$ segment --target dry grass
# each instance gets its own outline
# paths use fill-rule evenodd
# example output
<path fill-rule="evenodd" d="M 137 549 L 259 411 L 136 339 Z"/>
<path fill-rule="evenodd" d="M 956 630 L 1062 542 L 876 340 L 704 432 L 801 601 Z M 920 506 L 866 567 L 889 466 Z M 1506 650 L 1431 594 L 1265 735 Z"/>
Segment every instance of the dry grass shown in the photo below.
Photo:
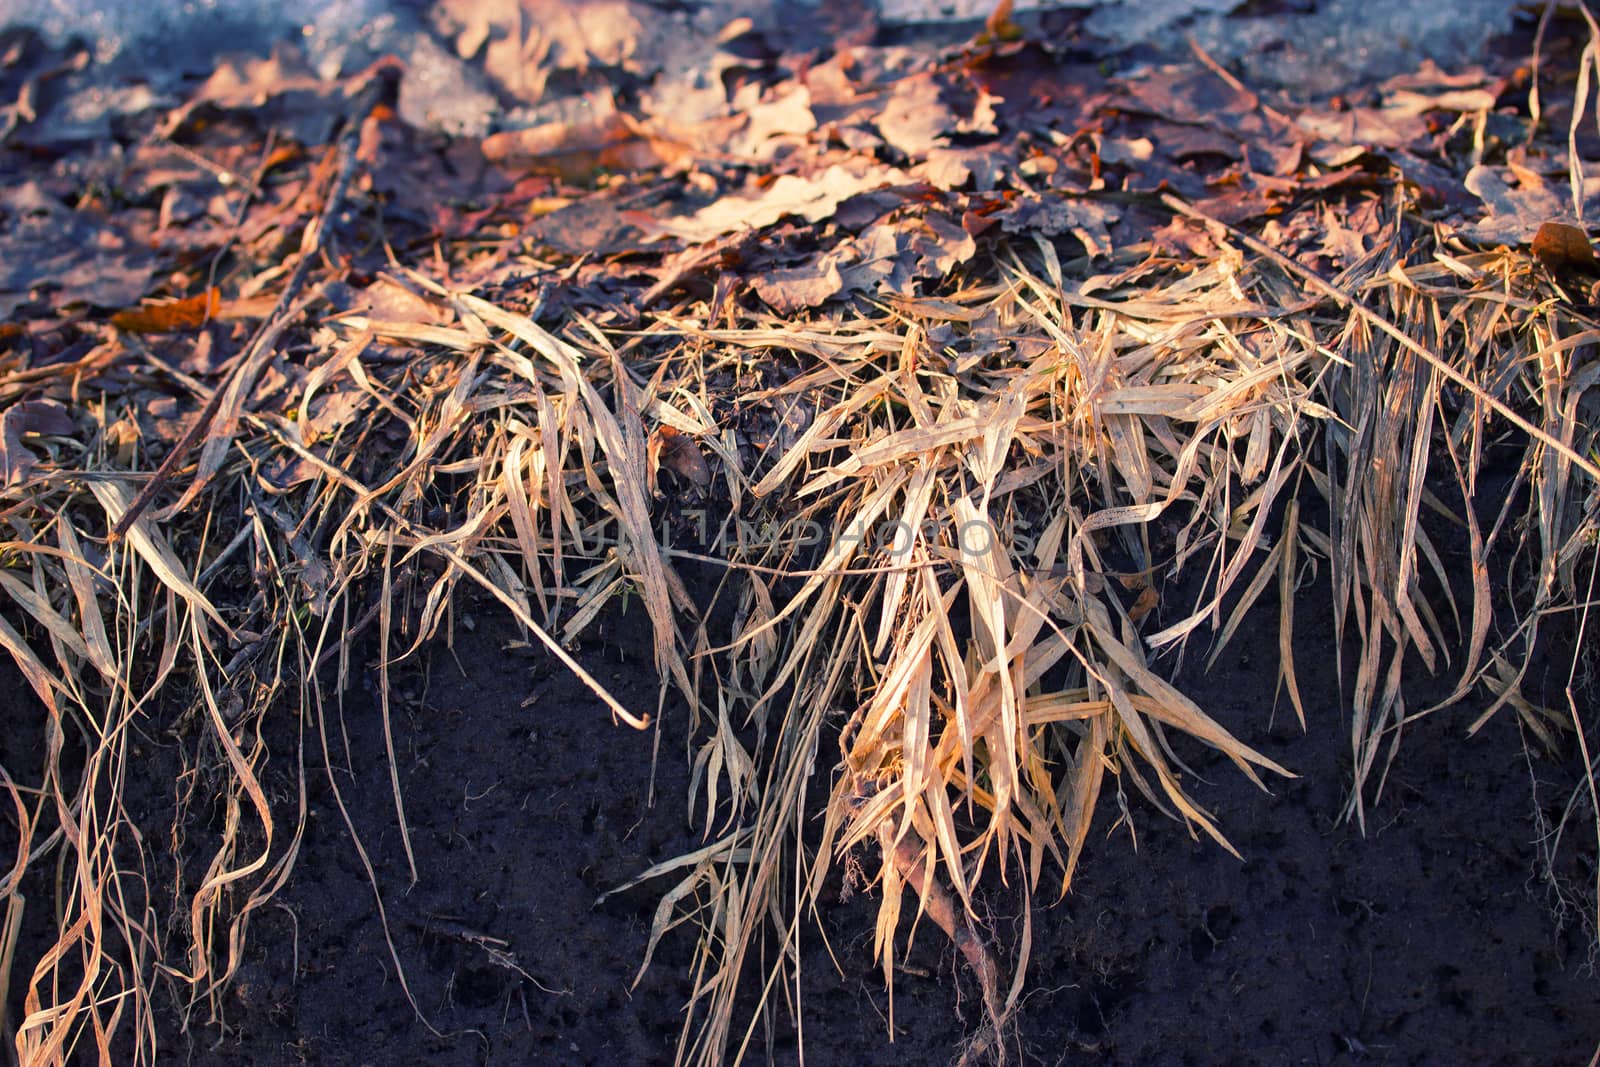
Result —
<path fill-rule="evenodd" d="M 314 365 L 282 411 L 252 410 L 241 395 L 207 431 L 190 508 L 144 513 L 111 539 L 151 464 L 128 431 L 149 380 L 188 390 L 197 409 L 210 392 L 109 333 L 127 389 L 78 395 L 71 369 L 4 385 L 7 397 L 75 400 L 79 433 L 32 442 L 50 455 L 28 482 L 5 490 L 1 639 L 45 711 L 38 764 L 0 769 L 21 836 L 1 886 L 0 977 L 28 990 L 15 1041 L 22 1062 L 106 1061 L 119 1028 L 135 1063 L 156 1060 L 152 983 L 169 982 L 199 1021 L 214 1020 L 252 919 L 291 875 L 306 815 L 306 745 L 333 766 L 329 713 L 357 670 L 351 642 L 374 628 L 387 739 L 388 668 L 448 627 L 461 580 L 480 586 L 575 672 L 562 644 L 622 590 L 640 596 L 653 621 L 662 695 L 680 694 L 700 726 L 692 797 L 708 844 L 640 876 L 665 885 L 650 944 L 684 921 L 699 927 L 695 990 L 679 1058 L 717 1064 L 744 1054 L 768 1011 L 799 1011 L 799 939 L 832 867 L 852 852 L 876 856 L 877 955 L 891 988 L 902 935 L 924 914 L 956 942 L 978 979 L 989 1024 L 973 1051 L 1004 1057 L 1004 1030 L 1025 982 L 1030 937 L 994 945 L 975 918 L 975 895 L 998 880 L 1045 902 L 1067 891 L 1108 778 L 1230 850 L 1224 828 L 1188 794 L 1178 734 L 1218 750 L 1264 789 L 1285 774 L 1168 683 L 1152 656 L 1209 636 L 1212 658 L 1243 628 L 1277 616 L 1283 699 L 1306 721 L 1293 658 L 1294 592 L 1327 581 L 1335 604 L 1356 771 L 1348 814 L 1364 821 L 1409 722 L 1434 710 L 1406 703 L 1406 659 L 1456 679 L 1451 703 L 1486 693 L 1482 719 L 1507 708 L 1550 742 L 1576 714 L 1536 706 L 1519 687 L 1543 618 L 1563 605 L 1590 602 L 1597 524 L 1594 323 L 1560 283 L 1519 253 L 1467 253 L 1423 232 L 1398 200 L 1368 258 L 1325 283 L 1242 235 L 1217 229 L 1214 256 L 1177 259 L 1148 246 L 1121 250 L 1105 274 L 1059 259 L 1052 243 L 1016 244 L 927 299 L 861 304 L 800 322 L 747 314 L 732 324 L 688 303 L 622 333 L 571 320 L 553 337 L 511 301 L 397 270 L 437 311 L 426 324 L 337 315 L 316 323 Z M 657 426 L 695 440 L 731 515 L 694 554 L 723 563 L 738 631 L 719 635 L 681 584 L 659 524 Z M 191 705 L 170 842 L 181 863 L 158 871 L 124 796 L 142 761 L 139 722 L 160 700 Z M 298 795 L 268 797 L 261 782 L 267 716 L 299 716 Z M 40 960 L 11 957 L 23 908 L 56 909 L 58 943 Z M 359 390 L 357 416 L 319 438 L 307 416 L 335 381 Z M 1462 584 L 1435 539 L 1442 523 L 1456 526 L 1472 564 Z M 54 900 L 23 900 L 18 886 L 29 868 L 53 868 Z M 642 728 L 659 709 L 623 708 L 585 675 L 621 721 Z M 1485 471 L 1513 472 L 1485 511 Z M 214 806 L 225 816 L 209 831 L 193 809 Z M 1513 561 L 1508 582 L 1490 582 L 1495 560 Z"/>
<path fill-rule="evenodd" d="M 772 989 L 798 998 L 797 928 L 837 857 L 870 843 L 883 858 L 877 952 L 892 986 L 904 886 L 975 964 L 993 1028 L 1000 1029 L 1020 995 L 1029 946 L 1027 927 L 1005 968 L 1015 978 L 1000 990 L 942 897 L 946 885 L 970 923 L 973 889 L 988 872 L 1020 874 L 1025 897 L 1065 893 L 1108 773 L 1227 848 L 1225 833 L 1187 794 L 1169 735 L 1176 730 L 1221 750 L 1247 775 L 1288 773 L 1234 738 L 1152 669 L 1148 655 L 1211 632 L 1214 659 L 1270 588 L 1277 591 L 1283 693 L 1304 722 L 1292 651 L 1293 592 L 1319 577 L 1331 583 L 1353 692 L 1349 719 L 1357 771 L 1348 814 L 1362 821 L 1408 722 L 1435 709 L 1407 707 L 1401 666 L 1409 655 L 1459 679 L 1450 704 L 1480 689 L 1492 697 L 1482 719 L 1509 704 L 1546 740 L 1569 720 L 1529 702 L 1518 689 L 1542 612 L 1577 595 L 1578 560 L 1594 557 L 1594 431 L 1575 411 L 1597 372 L 1575 357 L 1593 329 L 1522 257 L 1399 245 L 1397 213 L 1385 244 L 1331 285 L 1306 285 L 1302 270 L 1261 248 L 1227 248 L 1202 265 L 1128 251 L 1126 271 L 1070 282 L 1049 244 L 1014 251 L 997 265 L 1004 280 L 823 322 L 705 329 L 686 317 L 662 322 L 696 348 L 791 352 L 806 371 L 752 401 L 776 404 L 801 396 L 815 418 L 777 460 L 741 470 L 723 439 L 730 491 L 771 524 L 761 545 L 722 544 L 729 559 L 749 564 L 740 633 L 716 693 L 775 740 L 760 779 L 728 773 L 732 832 L 664 897 L 655 936 L 693 899 L 702 930 L 698 1022 L 685 1058 L 720 1063 L 755 1034 L 735 1022 L 759 943 Z M 1488 449 L 1520 411 L 1532 422 L 1515 478 L 1530 490 L 1507 492 L 1486 530 L 1472 507 Z M 804 849 L 817 755 L 845 720 L 819 850 Z M 1470 592 L 1460 593 L 1422 519 L 1428 510 L 1461 527 L 1473 561 Z M 1198 573 L 1198 596 L 1162 631 L 1142 634 L 1140 624 L 1168 580 Z M 1525 559 L 1530 580 L 1508 583 L 1497 606 L 1487 572 L 1492 558 Z M 724 717 L 710 765 L 751 766 Z M 818 528 L 828 531 L 817 559 L 792 550 Z M 780 599 L 764 575 L 796 575 Z M 1497 645 L 1489 640 L 1493 620 L 1515 620 Z"/>

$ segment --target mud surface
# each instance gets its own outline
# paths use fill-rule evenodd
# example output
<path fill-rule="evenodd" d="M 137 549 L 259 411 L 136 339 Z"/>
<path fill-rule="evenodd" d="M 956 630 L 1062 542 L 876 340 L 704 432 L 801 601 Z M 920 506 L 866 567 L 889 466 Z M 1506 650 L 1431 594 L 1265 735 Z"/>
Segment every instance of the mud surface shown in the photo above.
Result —
<path fill-rule="evenodd" d="M 1013 1062 L 1052 1064 L 1549 1064 L 1586 1062 L 1600 1037 L 1597 988 L 1580 928 L 1557 923 L 1536 870 L 1530 772 L 1547 782 L 1540 794 L 1554 815 L 1575 767 L 1527 755 L 1513 714 L 1500 714 L 1474 740 L 1461 739 L 1469 714 L 1446 712 L 1411 726 L 1365 837 L 1339 820 L 1349 774 L 1347 728 L 1338 710 L 1326 612 L 1303 610 L 1300 670 L 1310 721 L 1304 735 L 1286 704 L 1273 709 L 1275 634 L 1232 646 L 1208 675 L 1189 665 L 1180 683 L 1240 737 L 1301 775 L 1263 795 L 1220 759 L 1175 741 L 1202 781 L 1194 786 L 1245 858 L 1194 840 L 1129 788 L 1136 852 L 1114 794 L 1105 798 L 1072 894 L 1035 912 L 1031 985 L 1011 1047 Z M 676 1045 L 693 944 L 687 928 L 668 934 L 651 969 L 631 988 L 663 881 L 595 903 L 598 893 L 701 843 L 685 818 L 686 726 L 681 708 L 668 704 L 659 741 L 654 807 L 648 803 L 654 735 L 616 726 L 590 694 L 483 607 L 457 623 L 455 642 L 396 675 L 394 733 L 417 880 L 412 886 L 389 783 L 380 713 L 371 692 L 352 692 L 330 729 L 337 799 L 312 726 L 305 736 L 309 819 L 293 881 L 252 925 L 244 964 L 218 1027 L 198 1006 L 185 1033 L 163 986 L 161 1062 L 221 1064 L 606 1064 L 670 1062 Z M 844 974 L 838 973 L 816 927 L 805 929 L 803 1054 L 807 1063 L 948 1063 L 979 1021 L 974 993 L 936 929 L 921 930 L 896 981 L 894 1043 L 887 1033 L 888 1000 L 870 955 L 877 896 L 867 891 L 840 902 L 831 892 L 821 923 Z M 581 660 L 630 707 L 655 708 L 648 629 L 638 609 L 609 614 L 581 647 Z M 161 732 L 151 727 L 143 776 L 129 794 L 129 810 L 145 813 L 158 869 L 172 801 Z M 800 1036 L 782 1026 L 755 1035 L 749 1061 L 800 1062 Z M 339 806 L 340 797 L 372 863 L 407 986 L 398 981 L 370 883 Z M 286 716 L 266 782 L 285 799 L 300 738 Z M 1528 691 L 1558 701 L 1571 651 L 1558 640 Z M 997 941 L 1016 944 L 1015 898 L 996 884 L 986 896 Z M 1 745 L 10 767 L 38 740 L 11 733 Z M 40 923 L 30 921 L 22 950 L 39 948 Z M 1570 847 L 1580 858 L 1594 851 L 1578 834 Z"/>

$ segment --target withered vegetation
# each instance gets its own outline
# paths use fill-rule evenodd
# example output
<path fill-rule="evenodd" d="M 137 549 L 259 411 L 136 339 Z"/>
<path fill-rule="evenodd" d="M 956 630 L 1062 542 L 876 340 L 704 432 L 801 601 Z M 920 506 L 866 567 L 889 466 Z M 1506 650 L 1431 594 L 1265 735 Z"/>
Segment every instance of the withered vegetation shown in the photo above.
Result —
<path fill-rule="evenodd" d="M 155 1062 L 158 985 L 175 992 L 196 1026 L 213 1019 L 255 918 L 294 874 L 311 776 L 341 759 L 335 702 L 364 670 L 357 642 L 372 639 L 388 752 L 396 820 L 407 827 L 389 712 L 389 669 L 449 631 L 463 589 L 481 589 L 611 706 L 594 729 L 643 728 L 679 698 L 695 722 L 691 798 L 706 845 L 638 875 L 661 892 L 649 945 L 687 924 L 699 939 L 679 1060 L 720 1064 L 747 1052 L 766 1012 L 800 1012 L 797 945 L 830 869 L 860 858 L 879 902 L 875 952 L 890 987 L 905 937 L 925 918 L 951 938 L 980 986 L 987 1022 L 969 1054 L 1005 1059 L 1007 1024 L 1028 982 L 1029 928 L 1001 947 L 978 919 L 981 894 L 1010 890 L 1043 906 L 1068 891 L 1101 797 L 1135 795 L 1228 850 L 1228 830 L 1189 795 L 1178 735 L 1215 748 L 1264 789 L 1294 770 L 1269 761 L 1166 680 L 1179 656 L 1215 657 L 1244 634 L 1276 631 L 1281 698 L 1310 730 L 1293 654 L 1296 593 L 1317 582 L 1332 590 L 1354 768 L 1347 815 L 1364 824 L 1415 719 L 1461 704 L 1467 733 L 1495 714 L 1517 715 L 1543 744 L 1587 746 L 1575 706 L 1540 707 L 1520 685 L 1542 624 L 1593 603 L 1600 474 L 1597 337 L 1580 217 L 1589 191 L 1578 146 L 1594 52 L 1584 51 L 1575 104 L 1554 139 L 1533 81 L 1433 74 L 1385 88 L 1380 106 L 1286 112 L 1199 61 L 1073 95 L 1070 64 L 1025 41 L 983 45 L 890 83 L 839 58 L 729 100 L 727 114 L 688 131 L 613 111 L 483 150 L 554 174 L 455 200 L 392 168 L 445 149 L 399 126 L 381 98 L 392 71 L 369 71 L 332 99 L 351 119 L 324 147 L 283 144 L 217 137 L 187 107 L 147 138 L 141 160 L 208 153 L 237 178 L 232 218 L 162 242 L 177 290 L 119 315 L 20 297 L 5 330 L 0 640 L 36 696 L 45 749 L 30 767 L 0 767 L 18 850 L 0 885 L 0 1006 L 22 985 L 26 1013 L 5 1023 L 22 1063 Z M 651 617 L 662 699 L 654 709 L 622 706 L 564 648 L 618 595 L 636 596 Z M 184 862 L 154 869 L 138 815 L 124 806 L 145 719 L 186 708 L 170 847 Z M 1040 145 L 1016 139 L 1042 119 L 1008 111 L 1054 80 L 1076 119 Z M 57 944 L 36 960 L 13 953 L 25 908 L 55 909 Z M 1416 707 L 1404 682 L 1417 665 L 1453 680 L 1448 701 Z M 278 715 L 300 724 L 298 750 L 268 752 L 262 724 Z M 296 766 L 297 795 L 267 795 L 261 773 L 268 758 Z M 688 589 L 678 573 L 687 558 L 722 575 L 711 589 Z M 55 900 L 22 897 L 24 875 L 52 868 Z M 1490 122 L 1517 118 L 1527 143 L 1496 142 Z M 1464 573 L 1437 540 L 1442 527 L 1467 548 Z M 585 182 L 598 162 L 636 175 Z"/>

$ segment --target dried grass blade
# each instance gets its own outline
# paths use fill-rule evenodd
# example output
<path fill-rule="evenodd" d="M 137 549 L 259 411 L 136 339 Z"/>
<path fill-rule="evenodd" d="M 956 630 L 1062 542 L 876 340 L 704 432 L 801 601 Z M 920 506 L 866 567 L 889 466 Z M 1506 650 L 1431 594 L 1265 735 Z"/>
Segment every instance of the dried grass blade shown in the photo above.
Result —
<path fill-rule="evenodd" d="M 191 581 L 169 545 L 152 527 L 149 518 L 140 515 L 126 532 L 128 543 L 145 562 L 163 585 L 217 625 L 230 640 L 237 640 L 236 636 L 210 601 Z M 89 481 L 89 487 L 105 512 L 110 526 L 117 525 L 127 511 L 130 498 L 122 482 L 106 480 Z"/>
<path fill-rule="evenodd" d="M 994 534 L 995 527 L 986 513 L 966 495 L 955 500 L 951 511 L 956 521 L 962 568 L 966 583 L 977 653 L 982 668 L 998 680 L 999 747 L 990 765 L 996 797 L 997 830 L 1004 828 L 1012 797 L 1017 794 L 1019 766 L 1018 739 L 1019 707 L 1009 661 L 1004 657 L 1008 644 L 1005 582 L 1009 575 L 1010 563 Z M 981 549 L 970 543 L 963 531 L 984 530 L 987 537 Z"/>
<path fill-rule="evenodd" d="M 1151 709 L 1159 709 L 1159 718 L 1223 752 L 1258 786 L 1265 787 L 1250 765 L 1256 765 L 1286 777 L 1296 777 L 1291 772 L 1237 740 L 1178 690 L 1145 667 L 1140 658 L 1117 638 L 1104 605 L 1096 598 L 1089 598 L 1084 604 L 1085 620 L 1099 647 L 1113 664 L 1153 699 Z"/>
<path fill-rule="evenodd" d="M 62 515 L 57 525 L 57 537 L 67 578 L 77 604 L 82 635 L 89 652 L 89 660 L 107 681 L 119 677 L 117 658 L 110 641 L 95 591 L 95 572 L 87 562 L 70 519 L 67 515 Z"/>
<path fill-rule="evenodd" d="M 60 707 L 56 699 L 56 691 L 67 693 L 67 687 L 37 657 L 27 643 L 4 619 L 0 616 L 0 643 L 12 656 L 22 674 L 53 718 L 60 718 Z"/>
<path fill-rule="evenodd" d="M 1061 893 L 1063 897 L 1070 890 L 1075 870 L 1085 844 L 1101 788 L 1107 763 L 1106 751 L 1111 739 L 1110 710 L 1108 705 L 1104 713 L 1090 717 L 1087 735 L 1080 739 L 1071 768 L 1063 780 L 1070 793 L 1068 800 L 1061 805 L 1063 825 L 1062 835 L 1067 845 L 1067 852 L 1063 870 Z"/>
<path fill-rule="evenodd" d="M 877 381 L 865 384 L 854 391 L 842 402 L 817 414 L 812 423 L 770 470 L 750 488 L 750 494 L 757 499 L 766 497 L 786 484 L 795 471 L 811 454 L 828 446 L 824 444 L 849 417 L 880 398 L 889 390 L 891 383 L 887 377 L 881 377 Z"/>
<path fill-rule="evenodd" d="M 1239 627 L 1273 577 L 1281 578 L 1281 562 L 1284 552 L 1284 542 L 1280 540 L 1270 551 L 1232 610 L 1226 623 L 1205 663 L 1205 669 L 1209 671 L 1235 635 Z"/>
<path fill-rule="evenodd" d="M 1281 541 L 1283 552 L 1279 567 L 1279 679 L 1287 691 L 1302 729 L 1306 729 L 1306 716 L 1296 677 L 1293 641 L 1294 605 L 1297 580 L 1297 557 L 1299 542 L 1299 500 L 1291 500 L 1287 508 Z"/>
<path fill-rule="evenodd" d="M 917 548 L 937 481 L 933 463 L 917 467 L 905 491 L 905 502 L 887 553 L 891 559 L 900 562 L 906 561 Z M 873 645 L 873 654 L 881 656 L 900 619 L 899 609 L 912 573 L 906 570 L 897 570 L 886 576 L 877 635 Z"/>
<path fill-rule="evenodd" d="M 673 613 L 673 584 L 667 576 L 668 569 L 651 525 L 645 494 L 647 459 L 642 427 L 632 400 L 627 375 L 614 369 L 613 380 L 622 410 L 620 419 L 609 408 L 581 369 L 582 353 L 551 335 L 526 316 L 507 312 L 471 294 L 461 294 L 455 299 L 484 322 L 505 331 L 533 348 L 555 366 L 566 383 L 581 396 L 594 434 L 612 465 L 610 483 L 615 493 L 615 514 L 627 534 L 630 560 L 635 566 L 655 635 L 655 654 L 659 672 L 674 679 L 686 699 L 693 705 L 696 697 L 681 657 Z M 692 611 L 693 602 L 678 605 Z"/>
<path fill-rule="evenodd" d="M 378 685 L 379 708 L 396 819 L 412 885 L 418 881 L 418 873 L 405 810 L 393 737 L 390 692 L 390 636 L 393 631 L 392 609 L 393 541 L 392 536 L 386 542 L 381 573 L 381 593 L 379 626 Z"/>
<path fill-rule="evenodd" d="M 209 973 L 210 967 L 201 950 L 208 942 L 206 925 L 208 913 L 225 887 L 252 875 L 264 867 L 273 847 L 275 823 L 269 805 L 252 765 L 234 740 L 232 730 L 222 715 L 209 680 L 203 671 L 196 676 L 217 742 L 225 754 L 237 785 L 249 798 L 259 820 L 262 839 L 260 853 L 243 864 L 228 866 L 227 861 L 233 844 L 226 837 L 203 881 L 194 893 L 190 907 L 193 973 L 188 978 L 197 983 Z M 196 663 L 206 662 L 202 627 L 198 618 L 191 617 L 188 627 L 192 654 Z M 227 970 L 217 981 L 224 981 L 238 965 L 239 925 L 244 916 L 238 916 L 230 933 L 230 950 Z"/>
<path fill-rule="evenodd" d="M 905 795 L 910 799 L 904 808 L 900 824 L 896 832 L 896 841 L 902 840 L 911 828 L 916 807 L 915 798 L 922 794 L 925 785 L 935 784 L 929 779 L 932 706 L 932 662 L 928 645 L 924 645 L 910 683 L 900 716 L 901 728 L 899 741 L 902 764 L 900 771 Z M 944 787 L 941 780 L 936 786 Z"/>
<path fill-rule="evenodd" d="M 8 571 L 0 569 L 0 587 L 22 611 L 39 623 L 50 635 L 83 661 L 92 662 L 92 656 L 79 630 L 51 606 L 47 600 L 32 588 L 18 579 Z M 63 658 L 63 667 L 69 671 L 73 670 L 71 663 Z"/>

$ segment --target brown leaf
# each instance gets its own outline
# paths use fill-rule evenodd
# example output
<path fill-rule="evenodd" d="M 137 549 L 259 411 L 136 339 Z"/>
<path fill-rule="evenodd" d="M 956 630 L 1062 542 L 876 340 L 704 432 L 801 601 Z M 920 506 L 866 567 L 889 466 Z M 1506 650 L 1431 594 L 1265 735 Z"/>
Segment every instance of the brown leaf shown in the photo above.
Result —
<path fill-rule="evenodd" d="M 1129 610 L 1129 620 L 1136 623 L 1156 609 L 1159 605 L 1160 599 L 1158 594 L 1153 586 L 1146 584 L 1141 588 L 1138 596 Z"/>
<path fill-rule="evenodd" d="M 323 473 L 319 467 L 307 458 L 291 452 L 281 452 L 271 456 L 259 467 L 258 482 L 267 492 L 281 494 L 312 480 Z"/>
<path fill-rule="evenodd" d="M 1422 140 L 1428 135 L 1427 124 L 1419 114 L 1409 109 L 1360 107 L 1344 109 L 1306 110 L 1294 117 L 1296 125 L 1314 137 L 1339 146 L 1359 146 L 1365 148 L 1404 149 Z"/>
<path fill-rule="evenodd" d="M 924 217 L 887 220 L 869 227 L 861 236 L 842 247 L 836 254 L 845 265 L 841 275 L 846 287 L 867 292 L 909 296 L 915 293 L 917 279 L 944 277 L 976 253 L 976 243 L 966 229 L 956 222 L 935 214 Z"/>
<path fill-rule="evenodd" d="M 370 313 L 370 317 L 388 322 L 401 322 L 428 325 L 441 325 L 451 322 L 456 314 L 431 297 L 417 292 L 413 287 L 398 279 L 383 274 L 374 280 L 366 289 L 359 305 Z"/>
<path fill-rule="evenodd" d="M 658 427 L 650 446 L 650 451 L 655 454 L 658 464 L 695 485 L 702 487 L 709 484 L 712 475 L 698 447 L 691 438 L 668 425 Z"/>
<path fill-rule="evenodd" d="M 789 174 L 779 176 L 767 189 L 753 197 L 724 197 L 688 217 L 665 220 L 659 224 L 661 229 L 692 241 L 706 241 L 743 229 L 761 229 L 791 214 L 815 223 L 830 217 L 845 200 L 860 193 L 905 181 L 901 170 L 871 165 L 858 175 L 836 163 L 819 175 L 807 177 Z"/>
<path fill-rule="evenodd" d="M 275 297 L 264 296 L 224 301 L 219 290 L 213 288 L 194 296 L 175 300 L 153 301 L 115 313 L 112 317 L 112 324 L 125 331 L 135 333 L 164 333 L 199 329 L 211 321 L 230 321 L 266 317 L 275 303 Z"/>
<path fill-rule="evenodd" d="M 770 159 L 784 146 L 816 129 L 817 122 L 812 109 L 810 91 L 803 85 L 793 86 L 767 99 L 762 99 L 761 86 L 754 82 L 742 88 L 733 101 L 735 113 L 744 118 L 744 128 L 721 142 L 726 154 L 743 158 L 762 160 Z"/>
<path fill-rule="evenodd" d="M 1128 81 L 1120 87 L 1127 98 L 1126 105 L 1129 109 L 1159 116 L 1181 125 L 1204 125 L 1220 118 L 1243 115 L 1253 111 L 1260 102 L 1254 94 L 1204 68 L 1192 66 L 1170 66 Z"/>
<path fill-rule="evenodd" d="M 8 314 L 38 289 L 50 289 L 56 305 L 82 303 L 114 308 L 132 304 L 148 291 L 152 272 L 150 254 L 117 228 L 96 218 L 91 211 L 73 210 L 30 181 L 0 192 L 0 207 L 8 217 L 0 228 L 0 317 Z"/>
<path fill-rule="evenodd" d="M 318 394 L 312 400 L 303 431 L 308 442 L 317 441 L 329 436 L 343 426 L 351 423 L 366 408 L 369 396 L 363 391 L 354 387 L 333 392 Z"/>
<path fill-rule="evenodd" d="M 753 277 L 751 282 L 758 295 L 779 315 L 789 315 L 799 310 L 818 307 L 845 287 L 834 257 L 824 257 L 821 261 L 793 269 L 773 271 Z"/>
<path fill-rule="evenodd" d="M 1488 210 L 1488 217 L 1461 230 L 1465 237 L 1481 244 L 1521 245 L 1529 242 L 1540 226 L 1553 219 L 1570 218 L 1570 204 L 1537 173 L 1521 167 L 1509 167 L 1504 170 L 1480 164 L 1470 170 L 1465 179 L 1466 188 L 1479 198 Z M 1516 181 L 1514 185 L 1507 181 L 1508 176 Z"/>
<path fill-rule="evenodd" d="M 260 117 L 301 145 L 327 144 L 341 116 L 341 83 L 320 77 L 299 48 L 287 41 L 274 44 L 270 57 L 248 56 L 223 60 L 210 76 L 180 108 L 170 114 L 166 121 L 169 130 L 188 120 L 203 105 L 232 110 L 257 110 Z"/>
<path fill-rule="evenodd" d="M 682 22 L 652 9 L 649 5 L 619 0 L 586 0 L 582 4 L 564 0 L 440 0 L 434 17 L 443 32 L 453 37 L 457 54 L 466 60 L 482 53 L 483 68 L 504 92 L 529 103 L 544 99 L 547 81 L 554 71 L 586 71 L 592 66 L 618 68 L 637 74 L 653 71 L 685 28 Z"/>
<path fill-rule="evenodd" d="M 1046 198 L 1032 193 L 1021 197 L 996 215 L 1007 233 L 1053 236 L 1070 233 L 1077 237 L 1091 256 L 1109 255 L 1113 250 L 1108 226 L 1120 218 L 1120 209 L 1114 205 L 1095 201 L 1057 196 Z"/>
<path fill-rule="evenodd" d="M 1347 206 L 1340 209 L 1324 208 L 1320 213 L 1320 246 L 1317 251 L 1335 265 L 1347 266 L 1356 262 L 1366 255 L 1370 242 L 1377 238 L 1380 228 L 1380 214 L 1377 200 L 1366 200 L 1354 206 Z"/>
<path fill-rule="evenodd" d="M 1592 244 L 1583 230 L 1575 226 L 1562 223 L 1546 222 L 1540 226 L 1532 242 L 1532 252 L 1551 270 L 1578 268 L 1593 268 L 1597 262 Z"/>
<path fill-rule="evenodd" d="M 490 162 L 552 174 L 575 183 L 586 181 L 599 169 L 622 171 L 644 169 L 677 161 L 687 155 L 687 150 L 657 137 L 617 110 L 612 92 L 606 89 L 564 102 L 552 110 L 550 120 L 529 127 L 496 133 L 482 140 L 482 154 Z"/>
<path fill-rule="evenodd" d="M 574 201 L 530 222 L 525 229 L 526 238 L 536 246 L 547 247 L 572 255 L 594 254 L 605 255 L 635 247 L 638 239 L 640 223 L 636 213 L 620 210 L 613 196 L 592 195 Z"/>
<path fill-rule="evenodd" d="M 932 149 L 948 143 L 947 133 L 957 125 L 957 120 L 941 99 L 940 87 L 929 72 L 905 78 L 893 84 L 889 100 L 876 120 L 878 130 L 887 142 L 913 159 L 925 157 Z"/>
<path fill-rule="evenodd" d="M 220 292 L 214 287 L 192 297 L 156 303 L 148 303 L 136 308 L 119 311 L 111 317 L 113 325 L 122 330 L 134 333 L 159 333 L 197 329 L 216 316 L 221 304 Z"/>
<path fill-rule="evenodd" d="M 977 192 L 987 192 L 996 188 L 1008 168 L 1014 165 L 1011 150 L 1003 147 L 986 146 L 971 148 L 936 148 L 929 152 L 925 161 L 916 167 L 912 175 L 923 178 L 939 189 L 947 191 L 961 187 L 971 179 Z"/>
<path fill-rule="evenodd" d="M 327 92 L 332 89 L 327 82 L 318 77 L 298 48 L 285 44 L 275 47 L 270 57 L 244 56 L 222 60 L 212 74 L 193 94 L 194 99 L 222 107 L 249 107 L 258 105 L 273 95 L 296 90 Z"/>
<path fill-rule="evenodd" d="M 37 456 L 22 443 L 25 435 L 63 435 L 71 433 L 76 428 L 64 405 L 51 400 L 30 400 L 13 405 L 0 414 L 0 485 L 9 487 L 24 481 L 30 476 L 37 463 Z"/>

